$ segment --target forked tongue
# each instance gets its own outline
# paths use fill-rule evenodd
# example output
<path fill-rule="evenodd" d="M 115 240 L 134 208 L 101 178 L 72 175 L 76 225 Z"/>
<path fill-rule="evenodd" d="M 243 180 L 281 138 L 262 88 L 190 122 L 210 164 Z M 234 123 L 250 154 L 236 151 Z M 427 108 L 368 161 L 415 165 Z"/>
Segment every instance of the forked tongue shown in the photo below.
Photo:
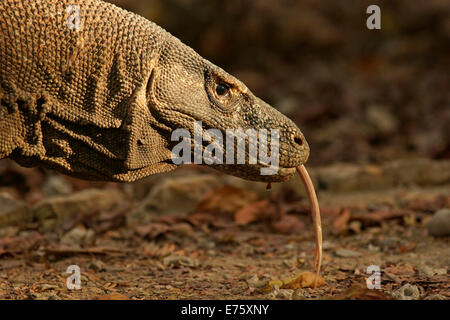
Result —
<path fill-rule="evenodd" d="M 322 232 L 320 211 L 318 202 L 315 190 L 311 179 L 304 165 L 297 166 L 297 170 L 305 186 L 308 196 L 310 204 L 312 217 L 315 231 L 315 237 L 316 241 L 315 254 L 314 266 L 316 270 L 316 273 L 314 281 L 314 287 L 316 287 L 320 276 L 320 271 L 322 259 Z"/>

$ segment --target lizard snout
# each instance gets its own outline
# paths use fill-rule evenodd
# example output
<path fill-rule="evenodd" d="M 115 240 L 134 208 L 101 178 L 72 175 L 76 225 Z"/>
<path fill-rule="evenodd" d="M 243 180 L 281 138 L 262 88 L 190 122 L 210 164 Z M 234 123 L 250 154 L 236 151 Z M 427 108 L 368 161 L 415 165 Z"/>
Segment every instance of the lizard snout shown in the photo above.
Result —
<path fill-rule="evenodd" d="M 307 141 L 303 134 L 297 126 L 289 120 L 286 121 L 291 125 L 286 128 L 284 139 L 282 132 L 281 142 L 280 149 L 281 147 L 280 158 L 280 167 L 296 167 L 299 165 L 303 164 L 308 160 L 310 149 Z"/>
<path fill-rule="evenodd" d="M 304 139 L 303 135 L 299 136 L 301 135 L 294 135 L 293 137 L 293 141 L 298 147 L 302 147 L 304 144 Z"/>

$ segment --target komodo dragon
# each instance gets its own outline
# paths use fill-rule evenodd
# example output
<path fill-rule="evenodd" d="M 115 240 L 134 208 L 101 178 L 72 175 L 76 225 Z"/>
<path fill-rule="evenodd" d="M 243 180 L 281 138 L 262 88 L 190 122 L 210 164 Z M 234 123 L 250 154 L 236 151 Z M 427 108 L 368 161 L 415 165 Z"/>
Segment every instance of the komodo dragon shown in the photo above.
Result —
<path fill-rule="evenodd" d="M 99 0 L 0 0 L 0 158 L 10 158 L 24 166 L 42 166 L 84 179 L 125 182 L 172 170 L 176 167 L 172 159 L 173 142 L 170 137 L 174 130 L 182 128 L 195 133 L 195 122 L 201 121 L 203 127 L 215 129 L 226 134 L 226 129 L 279 129 L 279 168 L 274 175 L 262 175 L 260 169 L 269 165 L 260 161 L 255 164 L 246 152 L 244 164 L 212 164 L 214 168 L 245 179 L 269 182 L 285 181 L 298 171 L 304 182 L 311 202 L 316 234 L 315 277 L 314 286 L 318 282 L 322 255 L 322 239 L 319 208 L 312 183 L 303 165 L 309 156 L 309 147 L 299 128 L 289 119 L 257 97 L 240 81 L 200 56 L 195 51 L 155 24 L 139 16 Z M 246 138 L 245 145 L 255 144 Z M 257 140 L 257 149 L 262 146 Z"/>
<path fill-rule="evenodd" d="M 267 164 L 213 164 L 214 168 L 245 179 L 261 181 L 285 181 L 293 175 L 296 167 L 306 162 L 309 154 L 309 147 L 298 127 L 289 119 L 257 97 L 240 81 L 200 56 L 192 49 L 154 23 L 111 4 L 96 0 L 47 0 L 43 1 L 1 0 L 0 5 L 0 158 L 10 158 L 24 166 L 42 166 L 84 179 L 128 182 L 176 168 L 170 157 L 174 142 L 169 140 L 174 129 L 184 128 L 192 132 L 194 120 L 202 121 L 204 128 L 215 128 L 225 133 L 225 129 L 279 129 L 279 171 L 273 175 L 261 175 L 259 168 Z M 79 6 L 79 28 L 70 27 L 77 22 L 71 18 L 73 6 Z"/>

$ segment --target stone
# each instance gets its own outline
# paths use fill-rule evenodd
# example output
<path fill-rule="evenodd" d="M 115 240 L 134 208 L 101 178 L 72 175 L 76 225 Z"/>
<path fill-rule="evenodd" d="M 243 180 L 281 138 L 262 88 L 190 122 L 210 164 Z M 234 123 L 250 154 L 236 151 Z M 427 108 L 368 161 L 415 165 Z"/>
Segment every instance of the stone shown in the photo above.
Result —
<path fill-rule="evenodd" d="M 445 209 L 441 209 L 435 212 L 434 214 L 426 224 L 429 234 L 433 236 L 438 237 L 449 236 L 450 234 L 450 209 L 446 208 Z"/>
<path fill-rule="evenodd" d="M 72 193 L 72 186 L 62 176 L 56 175 L 51 175 L 46 178 L 46 179 L 43 184 L 42 188 L 42 192 L 47 196 L 66 195 Z"/>
<path fill-rule="evenodd" d="M 332 192 L 353 192 L 381 190 L 407 186 L 438 186 L 445 185 L 450 183 L 450 160 L 441 160 L 437 161 L 428 159 L 418 158 L 401 159 L 384 163 L 383 165 L 364 165 L 345 163 L 338 163 L 327 166 L 315 168 L 310 173 L 316 186 L 320 186 L 320 189 Z"/>
<path fill-rule="evenodd" d="M 269 275 L 265 274 L 262 275 L 258 277 L 258 275 L 254 275 L 250 278 L 246 280 L 249 289 L 262 289 L 268 286 L 269 282 L 271 279 Z"/>
<path fill-rule="evenodd" d="M 15 226 L 22 225 L 28 222 L 32 222 L 32 214 L 30 209 L 26 203 L 21 201 L 16 200 L 7 193 L 0 193 L 0 227 Z"/>
<path fill-rule="evenodd" d="M 340 249 L 335 252 L 337 256 L 347 258 L 355 257 L 359 257 L 363 255 L 359 252 L 347 249 Z"/>
<path fill-rule="evenodd" d="M 205 175 L 192 175 L 184 177 L 173 177 L 158 181 L 136 210 L 130 213 L 127 218 L 129 223 L 134 224 L 141 224 L 150 222 L 155 216 L 172 215 L 181 216 L 185 215 L 195 209 L 207 192 L 221 185 L 221 182 L 217 176 L 207 174 Z"/>
<path fill-rule="evenodd" d="M 376 133 L 387 135 L 392 133 L 396 131 L 398 126 L 398 122 L 393 113 L 387 107 L 378 105 L 370 105 L 366 111 L 366 118 L 369 124 L 375 129 Z"/>
<path fill-rule="evenodd" d="M 398 299 L 399 300 L 418 300 L 420 297 L 420 293 L 418 287 L 414 285 L 408 284 L 406 284 L 400 288 L 393 293 L 394 298 Z"/>
<path fill-rule="evenodd" d="M 94 244 L 95 238 L 95 232 L 90 229 L 86 229 L 88 230 L 81 228 L 77 227 L 75 228 L 74 228 L 68 232 L 62 237 L 60 242 L 71 247 L 78 246 L 82 246 L 84 245 L 89 246 Z"/>
<path fill-rule="evenodd" d="M 89 264 L 89 268 L 93 269 L 96 272 L 102 272 L 107 271 L 106 264 L 99 260 L 94 260 Z"/>
<path fill-rule="evenodd" d="M 290 289 L 279 289 L 279 290 L 276 296 L 277 299 L 290 300 L 292 300 L 294 292 L 294 290 Z"/>
<path fill-rule="evenodd" d="M 68 195 L 62 195 L 47 198 L 37 203 L 32 209 L 34 217 L 40 224 L 45 231 L 55 230 L 68 223 L 73 222 L 79 215 L 88 214 L 96 210 L 108 210 L 118 206 L 126 201 L 124 196 L 119 190 L 111 189 L 87 189 L 85 190 Z"/>
<path fill-rule="evenodd" d="M 290 289 L 281 289 L 276 285 L 275 285 L 272 292 L 269 293 L 265 295 L 265 298 L 271 300 L 277 299 L 288 300 L 293 300 L 294 290 Z"/>
<path fill-rule="evenodd" d="M 321 188 L 331 192 L 345 192 L 365 190 L 375 190 L 389 187 L 391 184 L 390 178 L 384 173 L 383 168 L 379 166 L 369 165 L 365 166 L 339 163 L 336 164 L 315 169 L 311 174 L 317 177 L 317 183 L 314 184 L 321 187 Z"/>
<path fill-rule="evenodd" d="M 16 236 L 19 232 L 20 229 L 18 227 L 14 226 L 7 226 L 9 227 L 4 227 L 0 228 L 0 238 L 12 237 Z"/>
<path fill-rule="evenodd" d="M 189 257 L 175 254 L 173 254 L 163 258 L 162 262 L 164 266 L 183 267 L 189 267 L 194 268 L 198 266 L 199 266 L 199 264 L 198 260 L 190 258 Z"/>
<path fill-rule="evenodd" d="M 410 159 L 402 159 L 389 162 L 382 166 L 386 175 L 389 176 L 394 187 L 398 186 L 402 187 L 405 186 L 431 186 L 448 184 L 450 181 L 450 161 L 446 160 L 436 161 L 428 159 L 419 158 L 417 159 L 414 158 Z"/>
<path fill-rule="evenodd" d="M 419 272 L 424 275 L 428 277 L 432 277 L 436 275 L 438 276 L 447 274 L 447 270 L 444 268 L 432 268 L 428 266 L 424 266 L 419 268 Z"/>
<path fill-rule="evenodd" d="M 228 186 L 250 191 L 262 197 L 267 197 L 268 193 L 266 189 L 266 184 L 258 182 L 250 181 L 227 175 L 222 175 L 215 172 L 211 174 L 207 173 L 200 173 L 192 168 L 186 166 L 162 175 L 155 175 L 132 184 L 138 186 L 138 190 L 134 191 L 135 188 L 129 188 L 128 193 L 139 200 L 139 205 L 127 215 L 127 221 L 129 225 L 144 224 L 149 223 L 155 216 L 172 215 L 179 216 L 183 216 L 195 210 L 204 198 L 206 194 L 216 189 L 224 186 Z M 283 183 L 274 184 L 271 192 L 276 193 L 283 189 Z M 292 184 L 302 189 L 302 185 L 298 180 Z M 125 187 L 130 185 L 126 183 Z"/>

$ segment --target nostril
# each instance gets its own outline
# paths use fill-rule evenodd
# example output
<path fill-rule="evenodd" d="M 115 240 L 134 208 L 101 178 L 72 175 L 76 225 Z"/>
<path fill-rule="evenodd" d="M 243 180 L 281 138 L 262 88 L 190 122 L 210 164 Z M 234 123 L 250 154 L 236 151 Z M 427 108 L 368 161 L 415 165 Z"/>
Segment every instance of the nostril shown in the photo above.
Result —
<path fill-rule="evenodd" d="M 294 141 L 297 145 L 302 146 L 303 146 L 304 142 L 302 137 L 298 136 L 294 136 Z"/>

